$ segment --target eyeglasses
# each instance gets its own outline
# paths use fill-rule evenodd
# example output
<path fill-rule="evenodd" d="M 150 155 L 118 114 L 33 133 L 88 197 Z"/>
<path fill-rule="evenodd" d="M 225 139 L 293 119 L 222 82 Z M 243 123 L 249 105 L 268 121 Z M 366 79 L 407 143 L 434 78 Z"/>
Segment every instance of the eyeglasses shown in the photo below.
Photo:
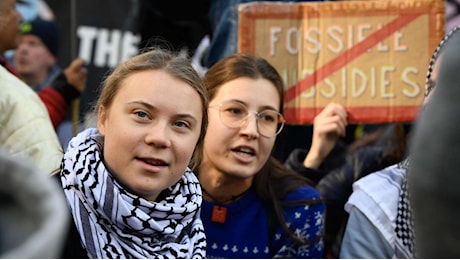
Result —
<path fill-rule="evenodd" d="M 210 108 L 218 108 L 221 122 L 225 125 L 230 128 L 237 128 L 242 126 L 246 121 L 250 113 L 253 113 L 256 117 L 257 128 L 259 132 L 262 136 L 269 137 L 273 137 L 279 134 L 283 128 L 285 122 L 284 118 L 281 114 L 274 110 L 267 109 L 260 112 L 255 111 L 251 111 L 243 104 L 233 101 L 228 101 L 216 106 L 210 106 Z"/>

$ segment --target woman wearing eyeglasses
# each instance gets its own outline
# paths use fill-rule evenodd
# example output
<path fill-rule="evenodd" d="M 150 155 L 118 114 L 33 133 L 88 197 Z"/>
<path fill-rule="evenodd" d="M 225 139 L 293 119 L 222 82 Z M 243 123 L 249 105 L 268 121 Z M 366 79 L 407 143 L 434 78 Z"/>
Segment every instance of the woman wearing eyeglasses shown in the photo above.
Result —
<path fill-rule="evenodd" d="M 284 123 L 282 114 L 284 85 L 279 74 L 266 60 L 246 54 L 235 54 L 222 60 L 209 69 L 205 77 L 210 95 L 210 102 L 208 111 L 209 121 L 204 143 L 202 161 L 199 167 L 194 170 L 201 182 L 203 198 L 201 216 L 205 229 L 207 240 L 207 258 L 323 258 L 323 237 L 325 206 L 317 190 L 313 188 L 309 180 L 288 170 L 271 156 L 277 134 L 281 133 Z"/>

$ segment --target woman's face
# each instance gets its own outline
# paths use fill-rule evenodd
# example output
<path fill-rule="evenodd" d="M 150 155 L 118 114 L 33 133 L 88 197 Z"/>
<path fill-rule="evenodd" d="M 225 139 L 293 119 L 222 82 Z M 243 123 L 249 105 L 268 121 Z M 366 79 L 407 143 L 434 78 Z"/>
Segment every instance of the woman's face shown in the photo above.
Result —
<path fill-rule="evenodd" d="M 132 192 L 153 202 L 161 191 L 177 182 L 183 174 L 191 158 L 200 134 L 203 110 L 199 94 L 188 84 L 173 77 L 163 70 L 150 70 L 132 74 L 123 81 L 119 90 L 109 108 L 99 107 L 98 122 L 99 131 L 104 135 L 104 161 L 116 179 Z"/>
<path fill-rule="evenodd" d="M 219 105 L 225 102 L 231 101 L 244 104 L 248 110 L 260 112 L 268 109 L 279 111 L 280 98 L 275 87 L 270 81 L 263 79 L 237 78 L 222 85 L 217 92 L 215 96 L 211 101 L 208 111 L 209 117 L 209 122 L 204 143 L 204 153 L 202 166 L 200 170 L 208 170 L 221 173 L 235 177 L 242 178 L 253 177 L 262 167 L 268 159 L 275 142 L 275 137 L 265 137 L 259 134 L 255 113 L 250 113 L 247 119 L 237 127 L 231 128 L 224 124 L 220 118 Z"/>

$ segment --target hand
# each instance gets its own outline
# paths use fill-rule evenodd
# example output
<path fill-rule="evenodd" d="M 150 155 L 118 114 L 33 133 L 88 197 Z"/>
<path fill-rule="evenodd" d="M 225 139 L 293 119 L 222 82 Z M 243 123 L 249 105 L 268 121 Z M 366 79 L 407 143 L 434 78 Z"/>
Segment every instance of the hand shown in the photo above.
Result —
<path fill-rule="evenodd" d="M 346 135 L 347 117 L 347 113 L 345 109 L 342 105 L 331 102 L 314 118 L 312 143 L 309 151 L 304 161 L 304 165 L 305 167 L 317 169 L 321 164 L 325 158 L 335 146 L 338 139 Z"/>
<path fill-rule="evenodd" d="M 79 58 L 77 58 L 72 61 L 68 67 L 64 70 L 64 74 L 66 78 L 68 83 L 74 87 L 75 89 L 81 93 L 85 90 L 86 86 L 87 76 L 87 70 L 84 66 L 84 60 Z"/>

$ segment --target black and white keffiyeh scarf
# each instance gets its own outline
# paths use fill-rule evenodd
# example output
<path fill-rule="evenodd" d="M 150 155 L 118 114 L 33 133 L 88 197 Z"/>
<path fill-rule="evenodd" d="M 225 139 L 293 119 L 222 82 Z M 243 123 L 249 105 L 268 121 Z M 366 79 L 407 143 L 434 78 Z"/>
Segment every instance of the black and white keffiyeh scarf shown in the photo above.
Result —
<path fill-rule="evenodd" d="M 397 213 L 396 218 L 396 224 L 395 231 L 397 239 L 396 243 L 398 249 L 396 253 L 396 258 L 414 258 L 415 252 L 415 237 L 414 222 L 411 205 L 409 197 L 408 176 L 407 178 L 408 169 L 410 164 L 410 160 L 411 159 L 407 158 L 397 165 L 397 166 L 405 172 L 404 177 L 403 183 L 401 185 L 401 189 L 398 201 Z"/>
<path fill-rule="evenodd" d="M 202 199 L 201 190 L 197 178 L 188 168 L 178 182 L 167 190 L 167 195 L 159 201 L 154 202 L 148 201 L 125 190 L 112 176 L 105 166 L 102 160 L 102 151 L 97 141 L 100 136 L 97 129 L 91 128 L 84 131 L 72 139 L 64 156 L 61 168 L 61 182 L 83 245 L 90 258 L 205 258 L 206 243 L 203 225 L 200 218 L 200 210 Z"/>

